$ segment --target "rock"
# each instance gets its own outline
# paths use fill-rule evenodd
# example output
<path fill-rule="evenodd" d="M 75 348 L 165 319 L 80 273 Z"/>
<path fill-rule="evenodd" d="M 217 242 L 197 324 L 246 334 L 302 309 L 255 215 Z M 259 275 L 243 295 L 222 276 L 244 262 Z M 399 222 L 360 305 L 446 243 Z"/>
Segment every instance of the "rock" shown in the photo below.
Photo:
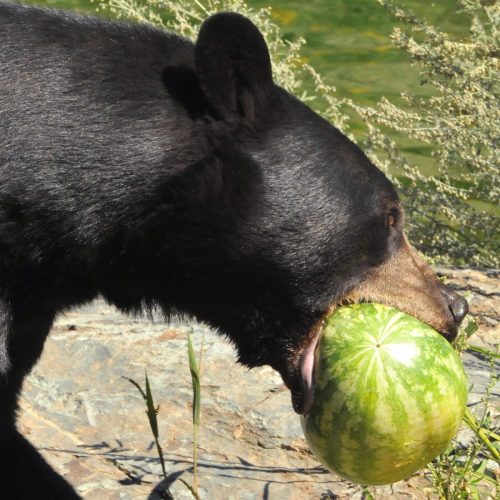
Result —
<path fill-rule="evenodd" d="M 304 441 L 298 418 L 292 410 L 289 394 L 278 375 L 268 367 L 251 370 L 238 366 L 232 346 L 202 325 L 187 325 L 174 321 L 166 325 L 156 316 L 150 319 L 124 317 L 100 300 L 90 305 L 62 316 L 58 319 L 46 344 L 43 356 L 25 383 L 21 400 L 20 428 L 53 466 L 72 483 L 85 499 L 192 499 L 192 494 L 186 484 L 193 485 L 191 381 L 187 356 L 187 335 L 192 332 L 196 351 L 203 344 L 202 379 L 202 424 L 199 437 L 198 464 L 199 498 L 252 499 L 258 498 L 319 499 L 365 499 L 363 488 L 339 479 L 318 465 Z M 477 315 L 480 326 L 472 341 L 481 347 L 492 349 L 497 341 L 499 300 L 496 285 L 499 275 L 476 271 L 441 268 L 440 272 L 449 277 L 451 284 L 461 291 L 470 290 L 471 312 Z M 432 497 L 431 483 L 421 474 L 391 486 L 370 488 L 373 498 L 422 499 Z M 163 480 L 160 464 L 140 393 L 128 379 L 143 385 L 147 370 L 158 411 L 160 440 L 166 462 L 167 480 Z M 490 370 L 484 355 L 465 353 L 464 360 L 472 386 L 470 402 L 475 409 L 489 383 Z M 491 387 L 491 395 L 498 401 L 499 388 Z M 470 442 L 471 436 L 463 433 L 464 443 Z"/>

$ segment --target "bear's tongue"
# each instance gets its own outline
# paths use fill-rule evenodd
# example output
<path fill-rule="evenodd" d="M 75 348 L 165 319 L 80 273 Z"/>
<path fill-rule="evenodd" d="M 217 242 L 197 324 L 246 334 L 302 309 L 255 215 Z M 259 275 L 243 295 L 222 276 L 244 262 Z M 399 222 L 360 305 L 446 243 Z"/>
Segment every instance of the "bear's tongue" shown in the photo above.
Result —
<path fill-rule="evenodd" d="M 315 350 L 321 333 L 318 332 L 308 346 L 304 350 L 301 356 L 300 369 L 303 387 L 303 404 L 301 413 L 305 415 L 309 412 L 312 406 L 314 395 L 314 390 L 313 386 L 314 378 Z"/>

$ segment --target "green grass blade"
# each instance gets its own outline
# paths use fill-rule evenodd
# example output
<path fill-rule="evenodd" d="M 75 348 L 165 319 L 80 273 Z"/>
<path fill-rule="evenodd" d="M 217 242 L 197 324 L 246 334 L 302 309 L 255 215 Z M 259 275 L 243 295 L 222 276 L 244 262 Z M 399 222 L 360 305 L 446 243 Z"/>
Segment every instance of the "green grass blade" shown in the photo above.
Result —
<path fill-rule="evenodd" d="M 189 483 L 181 478 L 179 478 L 179 482 L 180 480 L 186 487 L 190 492 L 196 500 L 200 500 L 200 498 L 198 494 L 190 484 L 189 486 Z"/>
<path fill-rule="evenodd" d="M 191 338 L 191 335 L 188 335 L 188 347 L 189 365 L 192 379 L 193 393 L 193 424 L 199 427 L 201 419 L 200 416 L 201 400 L 201 396 L 200 377 L 199 373 L 198 364 L 195 354 Z"/>
<path fill-rule="evenodd" d="M 151 429 L 154 437 L 158 439 L 159 435 L 157 417 L 158 409 L 155 407 L 152 393 L 148 377 L 146 371 L 145 378 L 146 395 L 147 413 Z"/>
<path fill-rule="evenodd" d="M 145 376 L 145 384 L 146 390 L 144 391 L 140 385 L 133 379 L 126 377 L 121 377 L 130 382 L 139 391 L 145 402 L 147 407 L 146 412 L 157 450 L 164 479 L 167 480 L 167 477 L 163 452 L 159 440 L 159 434 L 157 417 L 158 411 L 158 407 L 155 407 L 152 393 L 148 377 L 146 371 Z"/>
<path fill-rule="evenodd" d="M 201 421 L 201 387 L 200 380 L 201 376 L 200 371 L 203 347 L 203 338 L 200 352 L 199 361 L 197 361 L 192 342 L 191 335 L 190 333 L 188 336 L 188 349 L 189 365 L 192 379 L 193 397 L 193 411 L 192 415 L 193 425 L 193 461 L 194 469 L 193 474 L 194 478 L 192 491 L 196 498 L 198 498 L 198 469 L 197 465 L 198 451 L 198 443 L 199 429 Z"/>
<path fill-rule="evenodd" d="M 477 346 L 476 346 L 469 344 L 466 349 L 467 351 L 471 351 L 479 353 L 491 358 L 495 359 L 499 359 L 500 357 L 500 353 L 494 352 L 490 350 Z"/>
<path fill-rule="evenodd" d="M 491 454 L 493 459 L 500 463 L 500 452 L 495 448 L 493 444 L 488 437 L 486 430 L 480 426 L 476 419 L 469 410 L 470 409 L 466 408 L 464 416 L 464 420 L 471 430 L 473 430 L 489 450 Z"/>
<path fill-rule="evenodd" d="M 147 398 L 146 394 L 140 385 L 134 380 L 130 378 L 123 376 L 121 377 L 126 380 L 136 387 L 137 390 L 139 391 L 145 402 L 147 402 Z"/>
<path fill-rule="evenodd" d="M 468 338 L 474 333 L 479 329 L 477 328 L 479 328 L 477 324 L 474 320 L 470 319 L 467 325 L 464 329 L 464 331 Z"/>

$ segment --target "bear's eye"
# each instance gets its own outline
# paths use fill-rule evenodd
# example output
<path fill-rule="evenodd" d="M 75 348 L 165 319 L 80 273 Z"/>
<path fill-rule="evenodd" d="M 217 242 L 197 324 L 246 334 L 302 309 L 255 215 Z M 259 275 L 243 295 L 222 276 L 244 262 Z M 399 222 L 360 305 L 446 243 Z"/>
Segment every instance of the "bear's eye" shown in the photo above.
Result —
<path fill-rule="evenodd" d="M 395 226 L 398 218 L 398 214 L 396 209 L 392 209 L 387 215 L 386 220 L 387 226 L 391 227 Z"/>

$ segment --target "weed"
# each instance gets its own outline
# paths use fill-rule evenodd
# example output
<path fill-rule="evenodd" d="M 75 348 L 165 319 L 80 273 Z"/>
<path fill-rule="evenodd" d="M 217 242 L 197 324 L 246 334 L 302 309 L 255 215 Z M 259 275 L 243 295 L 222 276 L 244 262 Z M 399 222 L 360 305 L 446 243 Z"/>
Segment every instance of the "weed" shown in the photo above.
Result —
<path fill-rule="evenodd" d="M 497 380 L 494 363 L 499 354 L 475 347 L 470 350 L 475 350 L 488 357 L 490 365 L 490 379 L 484 396 L 478 409 L 480 416 L 476 417 L 467 409 L 464 417 L 464 421 L 474 434 L 473 442 L 465 446 L 456 441 L 441 455 L 429 465 L 429 469 L 434 489 L 441 499 L 450 500 L 478 500 L 488 498 L 498 498 L 499 486 L 493 468 L 500 466 L 500 430 L 492 419 L 490 407 L 491 401 L 491 392 Z"/>
<path fill-rule="evenodd" d="M 198 485 L 198 442 L 199 430 L 201 422 L 201 367 L 204 339 L 204 333 L 203 333 L 199 356 L 197 361 L 191 338 L 191 334 L 188 335 L 188 357 L 192 381 L 193 395 L 193 410 L 192 414 L 193 432 L 193 462 L 194 466 L 193 471 L 193 486 L 181 478 L 179 479 L 188 489 L 196 500 L 199 500 Z M 142 388 L 139 383 L 132 379 L 127 377 L 122 377 L 137 388 L 146 403 L 146 412 L 155 443 L 164 479 L 167 483 L 167 477 L 163 452 L 162 448 L 159 441 L 159 430 L 157 417 L 159 410 L 159 406 L 155 406 L 153 396 L 148 377 L 146 371 L 145 378 L 145 389 Z"/>
<path fill-rule="evenodd" d="M 146 371 L 145 376 L 145 390 L 133 379 L 126 377 L 122 377 L 137 388 L 146 403 L 146 412 L 155 443 L 160 462 L 161 467 L 164 480 L 167 482 L 167 477 L 163 452 L 162 448 L 159 441 L 159 430 L 157 417 L 159 410 L 159 406 L 155 406 L 153 396 Z"/>
<path fill-rule="evenodd" d="M 196 499 L 198 496 L 198 444 L 199 430 L 201 422 L 201 386 L 200 382 L 201 378 L 201 365 L 203 350 L 204 333 L 203 336 L 198 361 L 196 358 L 191 338 L 191 333 L 188 336 L 188 351 L 189 365 L 192 379 L 193 399 L 192 405 L 193 439 L 193 483 L 192 492 Z"/>

